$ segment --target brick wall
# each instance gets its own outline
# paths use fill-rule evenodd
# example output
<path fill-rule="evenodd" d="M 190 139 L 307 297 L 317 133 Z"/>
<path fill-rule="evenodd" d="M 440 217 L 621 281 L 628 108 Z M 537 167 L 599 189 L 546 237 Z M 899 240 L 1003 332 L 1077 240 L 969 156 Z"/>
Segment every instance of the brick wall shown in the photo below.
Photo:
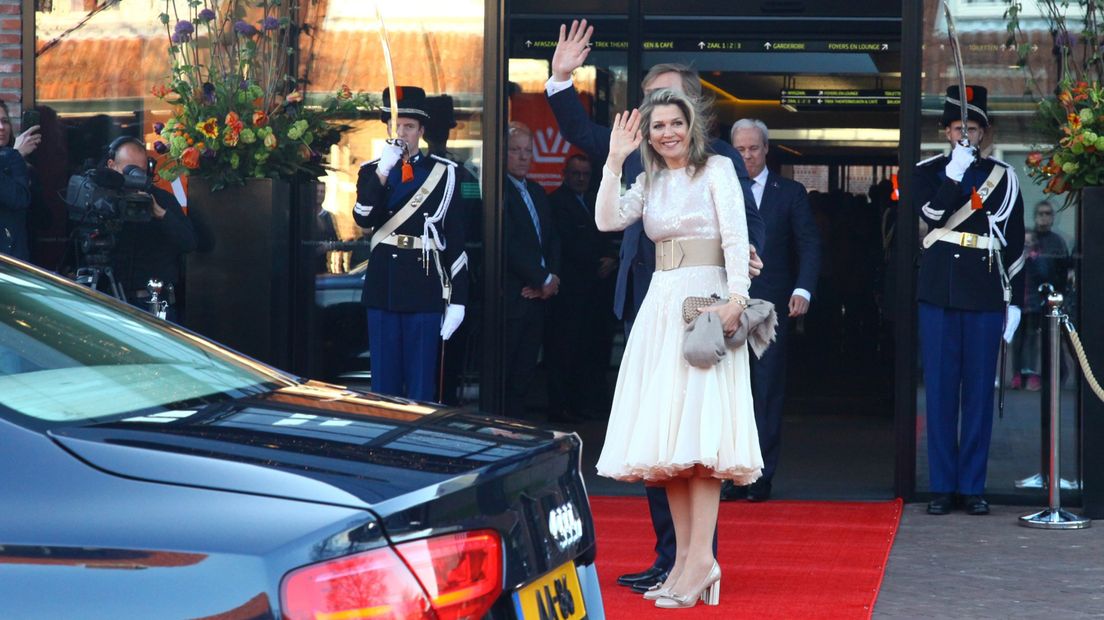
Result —
<path fill-rule="evenodd" d="M 13 124 L 18 126 L 22 108 L 23 89 L 22 80 L 23 61 L 22 56 L 22 0 L 0 0 L 0 98 L 8 103 Z"/>

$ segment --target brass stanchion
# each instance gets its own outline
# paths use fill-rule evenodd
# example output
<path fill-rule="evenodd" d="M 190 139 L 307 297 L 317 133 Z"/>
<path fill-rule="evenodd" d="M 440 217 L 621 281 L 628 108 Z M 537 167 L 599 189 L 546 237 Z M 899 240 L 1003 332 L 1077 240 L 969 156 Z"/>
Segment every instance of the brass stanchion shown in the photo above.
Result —
<path fill-rule="evenodd" d="M 1060 422 L 1061 418 L 1060 401 L 1060 336 L 1061 324 L 1068 317 L 1062 312 L 1063 296 L 1052 291 L 1047 298 L 1048 313 L 1046 319 L 1049 327 L 1048 342 L 1051 362 L 1048 369 L 1050 428 L 1049 472 L 1045 482 L 1048 489 L 1049 504 L 1047 509 L 1020 517 L 1020 524 L 1028 527 L 1046 529 L 1082 529 L 1091 526 L 1091 519 L 1080 517 L 1060 507 Z"/>

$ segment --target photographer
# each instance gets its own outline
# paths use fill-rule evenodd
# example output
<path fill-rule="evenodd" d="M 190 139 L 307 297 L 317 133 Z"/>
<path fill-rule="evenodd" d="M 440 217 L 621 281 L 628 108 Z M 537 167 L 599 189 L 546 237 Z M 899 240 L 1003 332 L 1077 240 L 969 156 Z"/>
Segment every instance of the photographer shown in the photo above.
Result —
<path fill-rule="evenodd" d="M 28 167 L 24 159 L 37 148 L 41 140 L 37 125 L 29 128 L 17 137 L 14 136 L 7 104 L 0 100 L 0 166 L 0 252 L 25 260 L 29 260 L 29 249 L 27 225 L 27 212 L 31 202 L 31 194 Z"/>
<path fill-rule="evenodd" d="M 147 222 L 125 222 L 120 230 L 111 262 L 117 279 L 125 293 L 128 302 L 146 310 L 149 296 L 146 286 L 150 279 L 161 280 L 165 287 L 162 298 L 170 302 L 168 318 L 175 319 L 173 287 L 179 282 L 181 257 L 196 248 L 197 243 L 193 227 L 173 194 L 156 187 L 151 187 L 148 192 L 152 200 L 152 218 Z M 123 136 L 117 139 L 108 147 L 106 166 L 122 174 L 130 166 L 136 166 L 144 172 L 149 173 L 149 161 L 144 143 L 136 137 Z"/>

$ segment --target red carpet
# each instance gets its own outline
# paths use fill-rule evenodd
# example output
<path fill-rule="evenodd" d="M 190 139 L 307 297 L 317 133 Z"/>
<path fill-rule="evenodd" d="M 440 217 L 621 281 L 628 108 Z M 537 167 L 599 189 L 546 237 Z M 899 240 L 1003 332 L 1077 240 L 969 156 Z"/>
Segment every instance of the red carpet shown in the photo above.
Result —
<path fill-rule="evenodd" d="M 699 603 L 693 610 L 662 610 L 615 582 L 618 575 L 645 569 L 654 558 L 654 537 L 646 501 L 643 497 L 595 497 L 591 499 L 598 541 L 597 565 L 607 618 L 641 620 L 672 617 L 721 618 L 728 620 L 777 618 L 794 619 L 870 618 L 901 514 L 902 502 L 819 502 L 773 501 L 757 504 L 745 502 L 722 502 L 719 523 L 719 559 L 723 574 L 720 605 L 712 608 Z"/>

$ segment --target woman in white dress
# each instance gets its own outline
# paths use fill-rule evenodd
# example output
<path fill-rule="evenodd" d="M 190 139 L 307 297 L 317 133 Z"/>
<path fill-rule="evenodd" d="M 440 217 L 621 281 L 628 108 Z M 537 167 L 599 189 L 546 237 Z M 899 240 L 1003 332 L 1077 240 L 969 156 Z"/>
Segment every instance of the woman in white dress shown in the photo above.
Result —
<path fill-rule="evenodd" d="M 646 234 L 657 244 L 657 268 L 628 340 L 622 360 L 605 441 L 597 466 L 599 475 L 625 481 L 641 481 L 665 486 L 676 534 L 676 560 L 667 580 L 644 596 L 660 607 L 691 607 L 701 600 L 714 605 L 718 603 L 720 571 L 712 552 L 722 479 L 730 479 L 743 486 L 760 477 L 762 462 L 754 420 L 747 348 L 729 349 L 717 364 L 704 370 L 687 364 L 681 352 L 685 334 L 681 305 L 686 297 L 718 295 L 718 303 L 703 310 L 717 313 L 726 334 L 735 330 L 749 297 L 749 247 L 742 191 L 730 160 L 709 153 L 704 122 L 695 102 L 666 88 L 650 94 L 639 111 L 616 115 L 596 208 L 596 225 L 603 231 L 621 230 L 643 217 Z M 624 161 L 636 148 L 640 148 L 645 170 L 622 196 L 620 173 Z"/>

